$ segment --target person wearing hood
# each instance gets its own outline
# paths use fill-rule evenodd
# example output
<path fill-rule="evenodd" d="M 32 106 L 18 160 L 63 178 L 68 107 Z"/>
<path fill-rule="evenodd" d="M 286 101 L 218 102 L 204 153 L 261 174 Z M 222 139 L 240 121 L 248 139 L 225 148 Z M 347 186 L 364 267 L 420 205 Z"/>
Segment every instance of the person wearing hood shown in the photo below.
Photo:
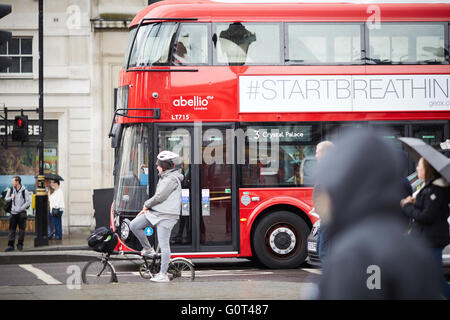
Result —
<path fill-rule="evenodd" d="M 442 254 L 443 250 L 450 242 L 449 225 L 447 221 L 449 214 L 450 190 L 448 182 L 422 157 L 419 161 L 417 167 L 417 174 L 425 183 L 415 197 L 409 196 L 402 200 L 401 204 L 403 212 L 410 220 L 410 228 L 407 233 L 423 237 L 439 265 L 442 266 Z M 442 270 L 441 272 L 444 294 L 447 299 L 450 299 L 450 286 L 444 276 Z"/>
<path fill-rule="evenodd" d="M 18 176 L 14 176 L 12 179 L 12 183 L 13 189 L 9 188 L 5 198 L 6 202 L 12 201 L 8 241 L 8 246 L 5 251 L 13 251 L 16 233 L 17 225 L 19 228 L 19 234 L 17 247 L 18 251 L 23 249 L 23 245 L 25 234 L 27 215 L 26 210 L 30 207 L 31 203 L 31 198 L 28 191 L 25 186 L 21 184 L 21 178 Z"/>
<path fill-rule="evenodd" d="M 159 179 L 154 196 L 144 202 L 143 209 L 130 224 L 130 228 L 143 247 L 141 254 L 148 257 L 152 257 L 156 252 L 151 246 L 145 233 L 145 229 L 150 226 L 156 226 L 158 240 L 161 250 L 161 267 L 160 272 L 150 280 L 157 282 L 169 282 L 167 271 L 171 253 L 170 248 L 170 237 L 172 229 L 178 221 L 181 210 L 181 195 L 182 191 L 181 184 L 184 178 L 180 171 L 175 167 L 174 160 L 178 158 L 178 155 L 170 151 L 161 151 L 157 157 L 157 169 L 159 173 Z"/>
<path fill-rule="evenodd" d="M 404 226 L 400 220 L 401 215 L 399 202 L 401 191 L 401 176 L 400 163 L 395 151 L 380 135 L 360 129 L 346 133 L 335 145 L 335 147 L 319 165 L 317 180 L 322 187 L 317 196 L 317 211 L 328 226 L 328 237 L 333 243 L 333 247 L 323 266 L 323 274 L 319 286 L 319 299 L 440 299 L 438 268 L 430 253 L 417 238 L 408 239 L 404 234 Z"/>

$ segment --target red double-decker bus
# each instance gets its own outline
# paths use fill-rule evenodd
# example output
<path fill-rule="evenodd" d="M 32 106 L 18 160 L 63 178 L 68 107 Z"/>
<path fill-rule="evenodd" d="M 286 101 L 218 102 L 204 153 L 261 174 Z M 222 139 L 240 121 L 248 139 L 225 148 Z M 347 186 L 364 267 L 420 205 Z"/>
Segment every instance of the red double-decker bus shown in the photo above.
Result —
<path fill-rule="evenodd" d="M 122 237 L 121 250 L 125 246 L 138 249 L 138 243 L 128 231 L 123 219 L 132 219 L 141 209 L 144 201 L 154 193 L 158 177 L 154 165 L 157 153 L 163 150 L 171 150 L 180 154 L 180 167 L 184 175 L 182 209 L 179 221 L 173 230 L 171 240 L 172 254 L 188 257 L 255 257 L 269 268 L 294 268 L 303 263 L 307 255 L 306 239 L 317 217 L 311 214 L 315 145 L 348 126 L 390 128 L 394 135 L 388 137 L 396 147 L 402 148 L 393 138 L 400 136 L 418 137 L 437 147 L 449 138 L 450 100 L 449 30 L 450 3 L 389 3 L 383 4 L 331 3 L 299 3 L 278 1 L 273 3 L 253 3 L 205 0 L 187 1 L 167 0 L 150 5 L 137 15 L 131 24 L 129 43 L 120 77 L 115 114 L 111 132 L 116 153 L 114 202 L 111 211 L 111 224 Z"/>

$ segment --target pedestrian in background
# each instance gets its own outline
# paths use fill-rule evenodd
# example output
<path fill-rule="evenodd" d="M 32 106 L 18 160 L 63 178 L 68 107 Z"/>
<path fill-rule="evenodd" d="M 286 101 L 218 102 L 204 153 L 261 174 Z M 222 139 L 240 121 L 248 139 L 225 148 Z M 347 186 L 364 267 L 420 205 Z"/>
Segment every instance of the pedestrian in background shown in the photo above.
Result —
<path fill-rule="evenodd" d="M 440 279 L 438 275 L 439 268 L 428 251 L 418 239 L 413 238 L 409 239 L 405 236 L 404 227 L 400 220 L 401 212 L 399 201 L 402 189 L 400 163 L 395 151 L 382 137 L 361 129 L 356 131 L 347 132 L 335 145 L 335 147 L 319 165 L 318 182 L 321 186 L 317 199 L 320 217 L 328 224 L 327 233 L 334 246 L 324 263 L 323 274 L 319 286 L 319 299 L 440 299 Z"/>
<path fill-rule="evenodd" d="M 51 240 L 54 238 L 55 234 L 55 228 L 52 219 L 50 207 L 50 203 L 48 201 L 47 205 L 48 219 L 47 218 L 48 224 L 48 239 Z M 54 190 L 51 187 L 51 182 L 52 180 L 46 178 L 44 182 L 44 185 L 49 197 L 50 197 Z"/>
<path fill-rule="evenodd" d="M 16 234 L 17 227 L 19 227 L 19 234 L 17 248 L 19 250 L 23 250 L 23 244 L 25 236 L 27 214 L 26 210 L 30 207 L 31 203 L 31 198 L 28 191 L 25 186 L 22 185 L 20 176 L 14 176 L 12 179 L 12 188 L 9 188 L 5 198 L 6 202 L 12 201 L 11 213 L 9 223 L 8 246 L 5 251 L 14 251 L 14 246 Z"/>
<path fill-rule="evenodd" d="M 55 240 L 62 240 L 62 216 L 64 208 L 64 196 L 62 191 L 60 188 L 60 181 L 56 180 L 51 182 L 51 186 L 54 190 L 52 194 L 51 194 L 49 198 L 50 206 L 51 219 L 55 229 Z"/>
<path fill-rule="evenodd" d="M 441 268 L 440 273 L 443 285 L 443 293 L 446 298 L 450 300 L 450 286 L 445 278 L 442 269 L 442 257 L 443 249 L 450 243 L 449 226 L 448 221 L 449 213 L 450 191 L 449 184 L 423 157 L 419 160 L 416 171 L 418 175 L 425 183 L 416 196 L 416 197 L 409 196 L 401 201 L 403 212 L 411 221 L 408 233 L 417 236 L 423 237 L 431 251 L 435 259 Z"/>
<path fill-rule="evenodd" d="M 321 220 L 320 223 L 320 227 L 318 231 L 318 251 L 320 259 L 322 262 L 325 260 L 327 253 L 330 249 L 330 243 L 327 234 L 327 226 L 325 222 Z M 318 163 L 322 162 L 328 153 L 333 149 L 334 145 L 331 141 L 323 141 L 316 145 L 316 158 Z M 315 208 L 318 204 L 316 200 L 317 194 L 320 189 L 320 185 L 316 183 L 314 187 L 313 196 L 313 202 Z"/>

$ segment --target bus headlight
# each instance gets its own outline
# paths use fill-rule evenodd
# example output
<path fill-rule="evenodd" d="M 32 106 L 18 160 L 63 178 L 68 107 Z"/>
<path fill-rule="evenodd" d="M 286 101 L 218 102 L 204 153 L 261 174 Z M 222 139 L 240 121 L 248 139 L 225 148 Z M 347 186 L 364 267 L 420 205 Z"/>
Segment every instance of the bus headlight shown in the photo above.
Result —
<path fill-rule="evenodd" d="M 130 234 L 130 225 L 129 227 L 130 222 L 128 219 L 124 219 L 122 222 L 120 230 L 120 236 L 123 241 L 125 241 L 129 238 Z"/>

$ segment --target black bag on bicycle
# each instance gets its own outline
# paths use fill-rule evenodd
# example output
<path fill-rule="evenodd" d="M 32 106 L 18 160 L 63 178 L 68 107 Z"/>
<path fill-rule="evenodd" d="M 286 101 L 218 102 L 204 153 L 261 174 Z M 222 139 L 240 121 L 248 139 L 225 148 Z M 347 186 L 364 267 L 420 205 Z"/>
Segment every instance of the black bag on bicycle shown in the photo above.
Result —
<path fill-rule="evenodd" d="M 98 228 L 89 236 L 88 241 L 88 245 L 95 251 L 105 253 L 111 253 L 114 249 L 118 241 L 118 237 L 116 233 L 114 233 L 110 228 L 102 227 Z"/>

